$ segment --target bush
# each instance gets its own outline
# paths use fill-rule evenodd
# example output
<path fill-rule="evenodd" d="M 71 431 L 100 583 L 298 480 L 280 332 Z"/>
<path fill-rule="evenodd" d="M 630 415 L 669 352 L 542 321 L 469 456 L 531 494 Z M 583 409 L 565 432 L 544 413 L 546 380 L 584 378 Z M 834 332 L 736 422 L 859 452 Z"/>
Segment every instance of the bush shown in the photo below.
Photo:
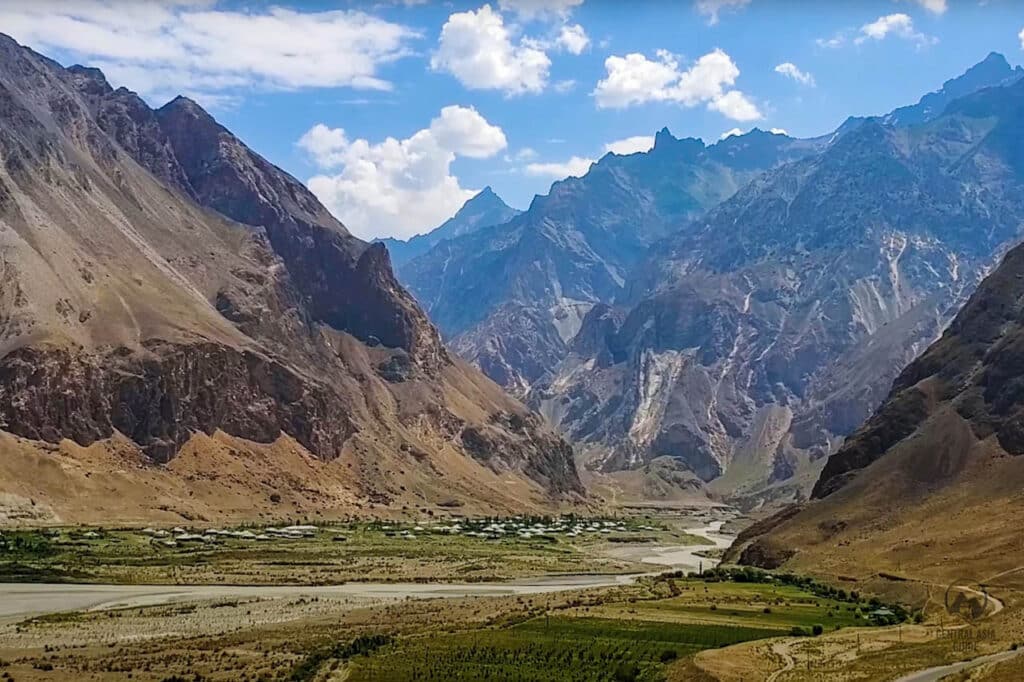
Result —
<path fill-rule="evenodd" d="M 675 650 L 667 649 L 661 653 L 659 659 L 663 664 L 668 663 L 674 661 L 678 658 L 678 654 Z"/>
<path fill-rule="evenodd" d="M 824 626 L 820 624 L 814 624 L 812 628 L 812 634 L 815 636 L 819 636 L 823 634 L 824 630 Z"/>
<path fill-rule="evenodd" d="M 790 635 L 796 637 L 805 637 L 809 635 L 809 632 L 805 628 L 798 626 L 793 626 L 790 631 Z"/>
<path fill-rule="evenodd" d="M 639 667 L 635 665 L 626 663 L 621 663 L 615 671 L 614 678 L 616 682 L 635 682 L 639 679 L 640 673 Z"/>

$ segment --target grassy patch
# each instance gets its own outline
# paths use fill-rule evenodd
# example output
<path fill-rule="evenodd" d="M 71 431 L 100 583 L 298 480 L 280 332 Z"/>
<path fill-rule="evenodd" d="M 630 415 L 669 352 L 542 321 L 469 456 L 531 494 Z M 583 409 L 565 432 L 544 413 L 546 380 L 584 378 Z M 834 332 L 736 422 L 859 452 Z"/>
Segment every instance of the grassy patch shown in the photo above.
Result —
<path fill-rule="evenodd" d="M 523 682 L 577 682 L 607 680 L 662 680 L 664 665 L 704 649 L 785 634 L 784 631 L 761 628 L 699 625 L 632 620 L 560 616 L 538 618 L 506 629 L 411 638 L 381 651 L 375 656 L 355 662 L 349 678 L 352 682 L 387 680 L 398 682 L 418 680 L 519 680 Z"/>
<path fill-rule="evenodd" d="M 97 582 L 131 584 L 205 584 L 228 583 L 261 584 L 334 584 L 353 581 L 488 581 L 552 573 L 575 573 L 583 570 L 593 573 L 622 573 L 643 570 L 631 562 L 603 557 L 597 549 L 611 542 L 656 540 L 677 544 L 698 540 L 678 531 L 629 523 L 611 533 L 586 533 L 576 536 L 541 534 L 523 538 L 512 533 L 490 538 L 432 532 L 429 527 L 412 534 L 413 524 L 390 524 L 367 522 L 328 526 L 311 536 L 295 539 L 275 538 L 259 541 L 217 535 L 208 542 L 189 541 L 170 545 L 134 529 L 73 529 L 6 531 L 0 537 L 0 582 Z"/>

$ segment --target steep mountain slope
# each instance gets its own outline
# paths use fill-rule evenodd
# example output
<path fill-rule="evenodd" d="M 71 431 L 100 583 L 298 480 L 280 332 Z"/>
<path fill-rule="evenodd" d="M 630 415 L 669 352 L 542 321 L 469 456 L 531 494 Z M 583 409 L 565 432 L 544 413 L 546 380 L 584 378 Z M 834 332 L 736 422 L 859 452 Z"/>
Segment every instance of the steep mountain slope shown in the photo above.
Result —
<path fill-rule="evenodd" d="M 761 131 L 730 138 L 708 148 L 697 139 L 675 139 L 666 129 L 658 132 L 652 151 L 622 156 L 608 153 L 584 176 L 554 183 L 548 195 L 536 197 L 528 211 L 509 222 L 442 243 L 402 268 L 400 275 L 458 351 L 506 387 L 522 393 L 554 366 L 579 328 L 582 318 L 594 303 L 610 301 L 620 294 L 627 274 L 655 240 L 733 194 L 740 186 L 766 169 L 813 152 L 822 141 L 802 141 Z"/>
<path fill-rule="evenodd" d="M 465 203 L 456 214 L 438 227 L 427 233 L 415 236 L 407 240 L 388 238 L 380 240 L 388 249 L 393 264 L 397 270 L 412 259 L 425 253 L 442 241 L 455 238 L 483 228 L 506 223 L 521 212 L 509 206 L 488 186 Z"/>
<path fill-rule="evenodd" d="M 1024 211 L 1024 188 L 1018 132 L 1024 123 L 1024 81 L 1004 87 L 988 89 L 952 103 L 944 115 L 921 126 L 894 127 L 872 118 L 842 135 L 822 154 L 767 172 L 703 218 L 652 249 L 652 256 L 636 273 L 615 317 L 602 310 L 598 346 L 574 350 L 549 381 L 534 386 L 530 399 L 573 438 L 611 451 L 602 460 L 604 470 L 636 467 L 659 456 L 673 456 L 716 490 L 745 505 L 798 498 L 810 487 L 825 456 L 879 404 L 897 373 L 938 335 L 996 258 L 1020 237 Z"/>
<path fill-rule="evenodd" d="M 732 558 L 764 566 L 817 566 L 820 573 L 843 571 L 852 576 L 881 570 L 936 575 L 981 581 L 988 575 L 1020 567 L 1020 519 L 1024 511 L 1024 457 L 1024 395 L 1021 391 L 1021 366 L 1024 354 L 1024 247 L 1015 247 L 996 270 L 985 279 L 942 336 L 900 374 L 882 405 L 829 459 L 814 488 L 812 500 L 748 530 L 731 550 Z"/>
<path fill-rule="evenodd" d="M 85 479 L 123 469 L 136 479 L 114 476 L 109 491 L 131 487 L 130 481 L 166 480 L 180 452 L 194 453 L 189 476 L 216 476 L 218 457 L 204 470 L 200 444 L 221 443 L 216 448 L 261 469 L 248 472 L 258 489 L 249 490 L 250 508 L 272 507 L 276 498 L 343 513 L 371 504 L 481 501 L 494 508 L 534 507 L 581 490 L 569 447 L 477 371 L 452 358 L 420 308 L 394 278 L 384 245 L 368 245 L 351 236 L 301 184 L 254 153 L 194 103 L 181 97 L 155 112 L 129 90 L 112 90 L 96 69 L 63 67 L 0 36 L 0 392 L 0 442 L 8 462 L 21 461 L 26 468 L 0 480 L 0 491 L 11 504 L 29 498 L 51 504 L 56 515 L 79 514 L 90 505 L 74 494 L 91 489 Z M 53 487 L 31 472 L 54 456 L 68 475 Z M 159 509 L 156 500 L 145 495 L 138 505 L 115 512 L 145 517 Z M 217 514 L 224 489 L 214 485 L 202 514 Z M 98 470 L 73 463 L 84 446 Z M 288 461 L 275 461 L 273 451 L 287 451 Z M 189 505 L 178 498 L 161 506 Z"/>

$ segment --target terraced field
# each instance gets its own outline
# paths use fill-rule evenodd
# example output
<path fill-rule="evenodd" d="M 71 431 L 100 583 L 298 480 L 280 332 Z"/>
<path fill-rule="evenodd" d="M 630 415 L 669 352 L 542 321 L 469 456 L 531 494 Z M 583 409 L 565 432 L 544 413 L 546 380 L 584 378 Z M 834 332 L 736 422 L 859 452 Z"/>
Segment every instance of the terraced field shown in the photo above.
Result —
<path fill-rule="evenodd" d="M 353 664 L 349 679 L 353 682 L 389 680 L 396 682 L 464 680 L 468 681 L 505 680 L 524 682 L 587 682 L 605 680 L 660 680 L 666 665 L 705 649 L 787 634 L 784 630 L 724 625 L 686 624 L 639 620 L 618 620 L 602 618 L 544 617 L 505 629 L 416 638 L 395 644 Z"/>

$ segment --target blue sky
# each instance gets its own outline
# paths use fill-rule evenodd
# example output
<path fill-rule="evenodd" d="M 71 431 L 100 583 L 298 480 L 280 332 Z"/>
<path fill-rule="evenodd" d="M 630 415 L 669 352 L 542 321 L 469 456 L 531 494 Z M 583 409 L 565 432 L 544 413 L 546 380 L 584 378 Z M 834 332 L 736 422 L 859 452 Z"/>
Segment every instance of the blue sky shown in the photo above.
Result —
<path fill-rule="evenodd" d="M 694 136 L 712 142 L 731 129 L 778 128 L 800 137 L 826 134 L 850 115 L 876 114 L 913 101 L 996 50 L 1015 64 L 1021 61 L 1024 4 L 1008 0 L 891 0 L 814 3 L 780 0 L 631 1 L 591 0 L 495 0 L 490 3 L 312 1 L 275 3 L 190 0 L 155 2 L 116 0 L 5 0 L 0 6 L 0 30 L 66 64 L 81 62 L 102 67 L 113 85 L 135 89 L 156 107 L 180 92 L 197 99 L 249 145 L 308 184 L 358 236 L 411 235 L 437 226 L 476 190 L 489 185 L 512 205 L 523 208 L 556 179 L 581 172 L 618 140 L 620 150 L 640 149 L 664 125 L 677 136 Z"/>

